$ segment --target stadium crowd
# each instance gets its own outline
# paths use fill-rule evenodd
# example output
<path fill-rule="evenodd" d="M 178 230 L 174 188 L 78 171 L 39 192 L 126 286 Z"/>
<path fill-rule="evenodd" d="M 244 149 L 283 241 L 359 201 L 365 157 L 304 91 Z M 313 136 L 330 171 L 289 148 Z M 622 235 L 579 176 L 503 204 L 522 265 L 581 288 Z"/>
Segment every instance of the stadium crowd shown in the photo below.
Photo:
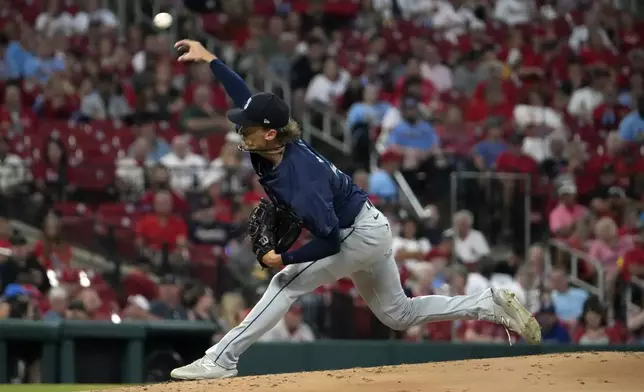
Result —
<path fill-rule="evenodd" d="M 377 168 L 361 161 L 346 169 L 388 216 L 395 234 L 394 250 L 408 295 L 471 293 L 492 285 L 511 288 L 538 315 L 546 341 L 601 344 L 643 341 L 644 307 L 633 278 L 644 277 L 644 218 L 639 216 L 644 162 L 640 145 L 644 107 L 641 73 L 644 69 L 643 24 L 605 1 L 445 1 L 441 0 L 273 1 L 218 1 L 215 9 L 202 16 L 179 9 L 179 31 L 192 37 L 211 35 L 235 50 L 233 68 L 258 80 L 274 78 L 289 86 L 296 118 L 311 109 L 344 115 L 358 148 L 379 151 Z M 231 104 L 205 64 L 177 64 L 170 34 L 132 23 L 123 26 L 112 10 L 101 8 L 97 1 L 8 1 L 0 3 L 0 189 L 3 215 L 43 228 L 41 240 L 32 243 L 6 220 L 0 220 L 0 283 L 3 294 L 0 318 L 111 320 L 202 320 L 216 323 L 215 338 L 241 320 L 270 275 L 257 266 L 242 229 L 248 213 L 264 194 L 224 115 Z M 266 340 L 309 340 L 322 337 L 494 342 L 507 340 L 503 328 L 480 321 L 430 324 L 397 334 L 377 322 L 346 279 L 302 298 Z M 74 266 L 72 246 L 100 254 L 117 266 L 115 274 Z M 552 240 L 584 254 L 577 275 L 592 287 L 605 280 L 606 292 L 596 293 L 568 284 L 573 271 L 570 253 L 546 245 Z M 420 220 L 403 207 L 401 191 L 392 173 L 400 170 L 426 209 Z M 475 180 L 458 179 L 457 212 L 450 217 L 450 175 L 460 172 L 481 173 Z M 528 180 L 515 180 L 488 173 L 525 174 Z M 526 218 L 533 246 L 525 248 Z"/>

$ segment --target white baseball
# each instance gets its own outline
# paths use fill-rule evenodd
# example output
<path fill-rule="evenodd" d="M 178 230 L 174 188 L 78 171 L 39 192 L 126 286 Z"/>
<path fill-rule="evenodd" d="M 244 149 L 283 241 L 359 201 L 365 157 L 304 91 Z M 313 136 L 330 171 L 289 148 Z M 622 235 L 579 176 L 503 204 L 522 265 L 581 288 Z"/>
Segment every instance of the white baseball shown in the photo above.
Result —
<path fill-rule="evenodd" d="M 169 13 L 163 12 L 159 13 L 154 17 L 153 22 L 156 27 L 160 29 L 165 29 L 169 27 L 172 23 L 173 19 L 171 15 Z"/>

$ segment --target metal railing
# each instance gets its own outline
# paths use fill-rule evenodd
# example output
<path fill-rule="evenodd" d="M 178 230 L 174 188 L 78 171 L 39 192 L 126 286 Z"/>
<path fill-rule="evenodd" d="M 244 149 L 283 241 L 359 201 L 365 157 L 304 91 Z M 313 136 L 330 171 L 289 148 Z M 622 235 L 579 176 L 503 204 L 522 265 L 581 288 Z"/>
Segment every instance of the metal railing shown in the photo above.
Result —
<path fill-rule="evenodd" d="M 531 244 L 531 223 L 530 219 L 531 213 L 531 176 L 528 174 L 490 172 L 475 172 L 463 171 L 461 172 L 452 172 L 450 178 L 450 208 L 452 217 L 456 212 L 459 204 L 458 195 L 458 187 L 462 180 L 477 180 L 489 183 L 494 180 L 500 180 L 498 181 L 509 180 L 520 181 L 523 186 L 524 200 L 524 212 L 525 216 L 524 223 L 524 246 L 527 251 Z M 483 198 L 481 202 L 486 203 Z"/>
<path fill-rule="evenodd" d="M 606 296 L 605 281 L 606 277 L 605 270 L 600 261 L 592 258 L 587 254 L 571 247 L 563 241 L 553 239 L 548 242 L 548 246 L 556 251 L 563 252 L 567 254 L 570 258 L 570 275 L 569 279 L 571 283 L 578 287 L 585 289 L 589 292 L 597 296 L 603 301 Z M 585 261 L 591 264 L 595 270 L 597 275 L 597 285 L 594 285 L 582 279 L 580 275 L 580 262 Z M 550 268 L 553 264 L 551 252 L 547 252 L 546 262 Z"/>

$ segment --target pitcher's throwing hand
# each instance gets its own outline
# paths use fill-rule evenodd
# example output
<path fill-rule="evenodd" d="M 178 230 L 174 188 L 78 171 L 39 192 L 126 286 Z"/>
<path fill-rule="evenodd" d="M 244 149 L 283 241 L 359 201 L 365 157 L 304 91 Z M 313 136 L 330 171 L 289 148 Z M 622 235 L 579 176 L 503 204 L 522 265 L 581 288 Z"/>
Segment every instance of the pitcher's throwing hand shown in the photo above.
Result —
<path fill-rule="evenodd" d="M 195 61 L 210 62 L 213 60 L 217 59 L 217 57 L 206 49 L 200 42 L 192 40 L 181 40 L 174 44 L 175 49 L 185 52 L 176 59 L 181 62 Z"/>

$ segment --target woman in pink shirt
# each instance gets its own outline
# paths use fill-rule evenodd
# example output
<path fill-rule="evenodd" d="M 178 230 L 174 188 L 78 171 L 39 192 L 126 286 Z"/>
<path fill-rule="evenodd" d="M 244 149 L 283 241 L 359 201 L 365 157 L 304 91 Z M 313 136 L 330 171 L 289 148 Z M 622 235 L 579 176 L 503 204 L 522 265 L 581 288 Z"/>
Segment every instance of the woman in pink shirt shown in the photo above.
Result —
<path fill-rule="evenodd" d="M 588 254 L 591 258 L 599 261 L 603 266 L 605 271 L 609 276 L 617 271 L 617 259 L 633 247 L 633 241 L 631 235 L 618 236 L 618 228 L 614 221 L 609 217 L 605 217 L 597 221 L 594 229 L 595 235 L 595 239 L 590 241 Z"/>

